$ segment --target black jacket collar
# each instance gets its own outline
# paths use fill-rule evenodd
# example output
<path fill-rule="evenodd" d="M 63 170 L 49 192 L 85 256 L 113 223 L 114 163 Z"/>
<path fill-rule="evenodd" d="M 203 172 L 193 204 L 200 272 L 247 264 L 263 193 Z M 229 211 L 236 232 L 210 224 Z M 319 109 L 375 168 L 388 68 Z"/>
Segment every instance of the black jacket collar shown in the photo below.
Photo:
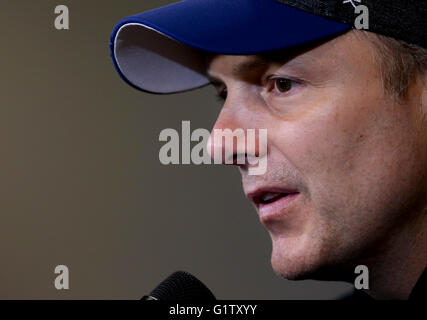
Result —
<path fill-rule="evenodd" d="M 426 301 L 427 299 L 427 268 L 426 268 L 421 276 L 418 280 L 410 295 L 409 300 L 415 300 L 419 301 L 422 300 Z"/>
<path fill-rule="evenodd" d="M 413 301 L 420 301 L 422 300 L 427 301 L 427 268 L 426 268 L 414 287 L 408 299 L 408 300 Z M 354 292 L 348 296 L 343 297 L 342 300 L 367 301 L 372 300 L 374 300 L 373 298 L 369 296 L 369 295 L 361 290 L 354 290 Z"/>

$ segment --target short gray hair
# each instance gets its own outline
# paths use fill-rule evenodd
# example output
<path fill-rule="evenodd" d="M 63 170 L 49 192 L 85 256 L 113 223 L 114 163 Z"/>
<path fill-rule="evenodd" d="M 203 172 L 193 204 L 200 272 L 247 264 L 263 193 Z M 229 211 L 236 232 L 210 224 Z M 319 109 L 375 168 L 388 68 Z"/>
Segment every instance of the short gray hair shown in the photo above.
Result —
<path fill-rule="evenodd" d="M 411 44 L 392 38 L 366 31 L 361 31 L 375 47 L 375 57 L 379 65 L 385 91 L 391 94 L 398 99 L 403 99 L 406 95 L 409 87 L 418 77 L 427 75 L 427 50 L 419 46 Z"/>

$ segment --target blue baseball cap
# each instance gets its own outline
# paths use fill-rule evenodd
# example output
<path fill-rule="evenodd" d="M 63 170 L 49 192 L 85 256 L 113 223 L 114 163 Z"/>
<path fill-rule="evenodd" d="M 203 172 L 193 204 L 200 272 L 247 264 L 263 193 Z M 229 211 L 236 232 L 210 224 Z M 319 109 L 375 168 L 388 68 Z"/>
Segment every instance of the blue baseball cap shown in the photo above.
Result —
<path fill-rule="evenodd" d="M 205 53 L 235 55 L 253 55 L 297 46 L 338 35 L 352 28 L 347 24 L 309 13 L 275 0 L 185 0 L 125 18 L 117 24 L 111 36 L 110 46 L 113 62 L 120 76 L 130 85 L 142 91 L 161 94 L 179 92 L 201 87 L 211 83 L 206 74 Z"/>

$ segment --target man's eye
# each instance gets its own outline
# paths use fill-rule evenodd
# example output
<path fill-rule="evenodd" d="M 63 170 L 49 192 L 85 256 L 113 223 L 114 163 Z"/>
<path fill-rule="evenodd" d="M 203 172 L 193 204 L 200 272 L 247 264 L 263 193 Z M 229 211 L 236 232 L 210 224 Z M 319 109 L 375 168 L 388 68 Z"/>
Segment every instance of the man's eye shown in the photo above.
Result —
<path fill-rule="evenodd" d="M 292 87 L 292 81 L 288 79 L 284 78 L 277 78 L 279 79 L 275 79 L 275 87 L 279 92 L 283 93 L 289 91 Z"/>
<path fill-rule="evenodd" d="M 290 91 L 296 86 L 300 83 L 293 80 L 286 78 L 272 78 L 271 77 L 269 86 L 268 91 L 275 91 L 276 94 L 286 93 Z"/>
<path fill-rule="evenodd" d="M 226 100 L 228 92 L 227 93 L 227 88 L 221 88 L 223 89 L 218 90 L 217 98 L 222 102 L 224 102 Z"/>

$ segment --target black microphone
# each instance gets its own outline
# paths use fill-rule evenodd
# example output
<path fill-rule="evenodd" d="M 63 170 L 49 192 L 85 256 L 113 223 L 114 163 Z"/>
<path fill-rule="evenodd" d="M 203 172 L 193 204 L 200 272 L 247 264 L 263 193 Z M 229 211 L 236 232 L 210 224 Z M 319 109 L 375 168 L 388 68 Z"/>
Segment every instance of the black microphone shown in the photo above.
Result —
<path fill-rule="evenodd" d="M 141 300 L 176 300 L 199 301 L 215 301 L 216 299 L 212 292 L 199 280 L 194 276 L 187 272 L 181 271 L 177 271 L 172 274 L 157 286 L 149 295 L 145 295 Z"/>

